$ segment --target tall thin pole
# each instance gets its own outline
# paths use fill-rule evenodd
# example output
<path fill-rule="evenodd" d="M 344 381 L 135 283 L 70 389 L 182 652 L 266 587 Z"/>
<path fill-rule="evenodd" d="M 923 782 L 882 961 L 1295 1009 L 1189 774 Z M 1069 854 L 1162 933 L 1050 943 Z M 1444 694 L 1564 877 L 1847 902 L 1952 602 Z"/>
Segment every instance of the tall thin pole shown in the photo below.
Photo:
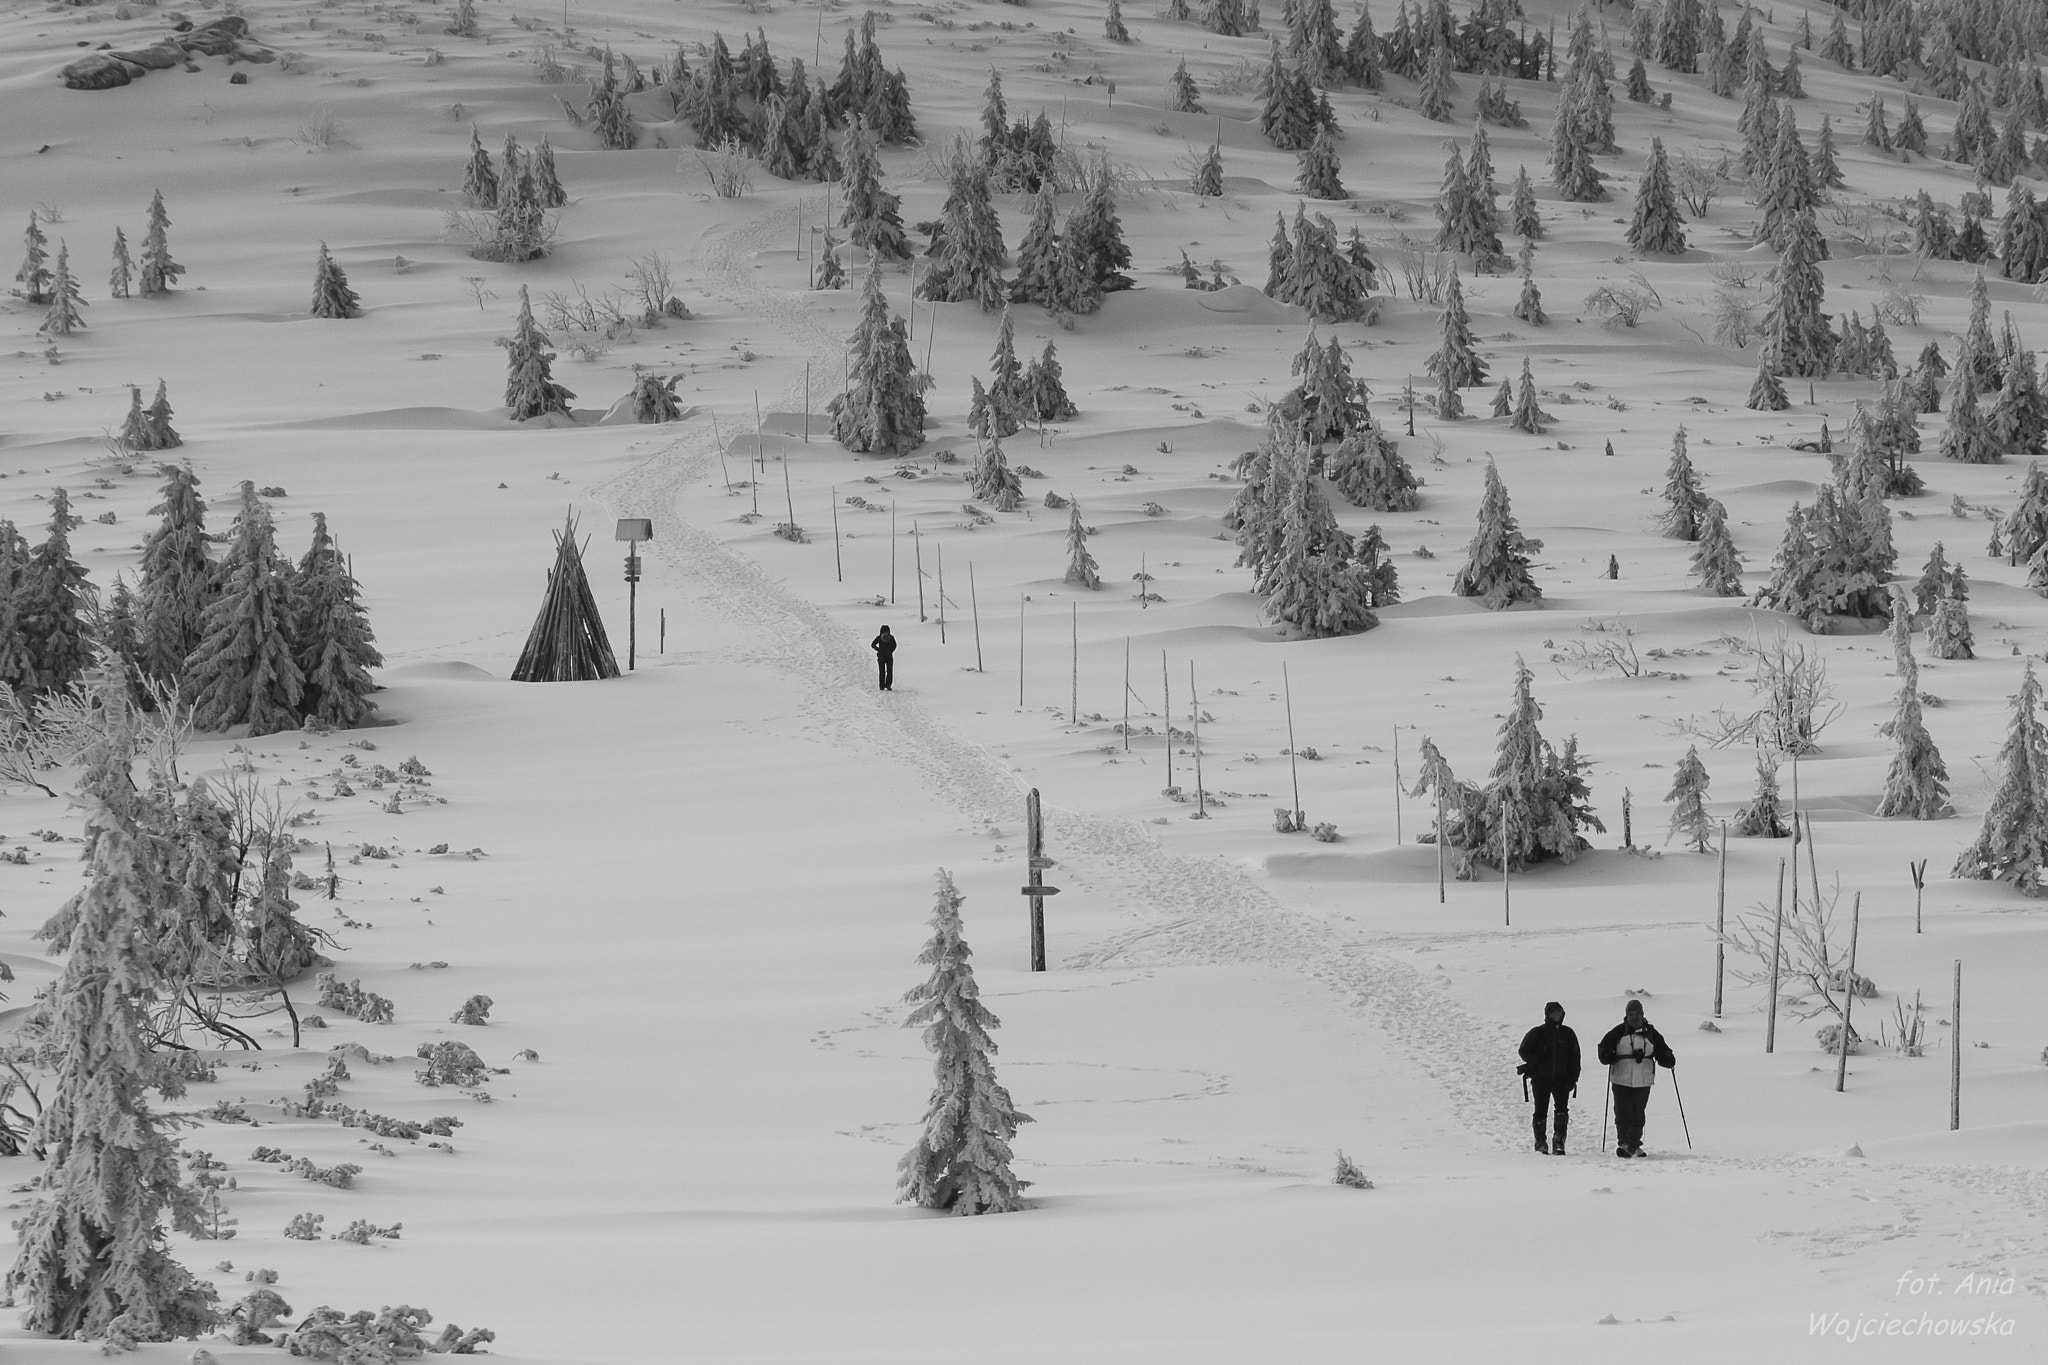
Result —
<path fill-rule="evenodd" d="M 1141 549 L 1141 571 L 1139 575 L 1141 610 L 1148 609 L 1149 605 L 1149 576 L 1146 569 L 1146 553 Z"/>
<path fill-rule="evenodd" d="M 726 493 L 729 497 L 732 492 L 724 445 L 715 413 L 711 415 L 714 431 L 714 442 L 718 450 Z"/>
<path fill-rule="evenodd" d="M 1191 719 L 1198 801 L 1198 818 L 1206 818 L 1206 800 L 1202 776 L 1202 754 L 1199 730 L 1200 718 L 1199 691 L 1195 681 L 1194 663 L 1190 659 L 1190 685 Z"/>
<path fill-rule="evenodd" d="M 918 606 L 920 623 L 927 620 L 924 595 L 921 556 L 921 538 L 917 520 L 913 518 L 914 571 L 918 588 Z"/>
<path fill-rule="evenodd" d="M 1809 812 L 1805 817 L 1805 841 L 1812 892 L 1812 903 L 1817 912 L 1821 902 L 1821 893 L 1815 857 L 1815 843 L 1811 825 L 1811 816 Z"/>
<path fill-rule="evenodd" d="M 1951 1017 L 1951 1060 L 1950 1129 L 1955 1132 L 1960 1126 L 1961 1037 L 1961 996 L 1962 964 L 1958 958 L 1954 963 L 1954 978 Z"/>
<path fill-rule="evenodd" d="M 752 499 L 752 511 L 758 515 L 759 510 L 758 501 L 759 469 L 764 467 L 762 458 L 761 429 L 758 391 L 755 391 L 755 410 L 756 420 L 754 468 L 750 469 L 750 492 Z"/>
<path fill-rule="evenodd" d="M 1504 927 L 1511 927 L 1509 829 L 1508 806 L 1505 789 L 1501 801 L 1501 849 L 1504 923 Z"/>
<path fill-rule="evenodd" d="M 892 606 L 896 603 L 897 591 L 897 542 L 898 538 L 897 521 L 897 507 L 893 498 L 890 510 L 891 522 L 890 551 L 890 590 L 889 599 Z"/>
<path fill-rule="evenodd" d="M 946 616 L 945 612 L 946 602 L 943 579 L 943 543 L 936 544 L 937 562 L 937 609 L 942 645 L 946 643 Z"/>
<path fill-rule="evenodd" d="M 1070 604 L 1070 636 L 1072 665 L 1071 682 L 1070 725 L 1078 725 L 1078 602 Z"/>
<path fill-rule="evenodd" d="M 1852 912 L 1852 928 L 1846 975 L 1843 982 L 1842 1028 L 1839 1042 L 1835 1088 L 1838 1094 L 1844 1091 L 1847 1059 L 1852 1035 L 1850 1019 L 1855 993 L 1855 967 L 1858 933 L 1860 926 L 1860 906 L 1861 894 L 1859 890 L 1854 897 Z"/>
<path fill-rule="evenodd" d="M 837 511 L 838 503 L 836 492 L 836 484 L 831 491 L 831 502 L 835 557 L 835 568 L 837 580 L 843 584 L 843 561 L 840 534 L 839 519 Z"/>
<path fill-rule="evenodd" d="M 1127 636 L 1124 666 L 1123 699 L 1123 747 L 1125 752 L 1129 753 L 1130 726 L 1129 701 L 1131 693 L 1130 676 L 1131 639 Z"/>
<path fill-rule="evenodd" d="M 1922 913 L 1925 871 L 1927 859 L 1909 861 L 1909 868 L 1915 888 L 1915 935 L 1922 933 Z"/>
<path fill-rule="evenodd" d="M 1293 822 L 1297 831 L 1305 827 L 1304 814 L 1301 808 L 1298 777 L 1298 760 L 1291 706 L 1291 683 L 1287 663 L 1283 660 L 1283 692 L 1285 700 L 1291 777 L 1293 792 Z"/>
<path fill-rule="evenodd" d="M 1172 770 L 1173 747 L 1171 718 L 1170 685 L 1170 676 L 1166 651 L 1162 650 L 1162 682 L 1163 692 L 1162 713 L 1166 730 L 1165 754 L 1166 758 L 1166 784 L 1169 790 L 1173 787 Z"/>
<path fill-rule="evenodd" d="M 1778 998 L 1782 957 L 1781 951 L 1785 904 L 1785 860 L 1781 858 L 1778 876 L 1778 885 L 1769 982 L 1769 995 L 1766 1024 L 1766 1054 L 1774 1053 Z M 1795 869 L 1793 890 L 1796 908 L 1797 885 Z"/>
<path fill-rule="evenodd" d="M 803 440 L 808 445 L 810 436 L 811 400 L 810 396 L 811 392 L 810 384 L 811 380 L 811 361 L 807 358 L 805 366 L 804 399 L 804 417 Z"/>
<path fill-rule="evenodd" d="M 1713 1017 L 1722 1017 L 1725 958 L 1725 914 L 1727 859 L 1727 822 L 1722 820 L 1718 887 L 1717 891 L 1716 946 Z"/>
<path fill-rule="evenodd" d="M 1396 723 L 1392 728 L 1394 764 L 1394 805 L 1397 847 L 1403 843 L 1402 822 L 1402 790 L 1403 786 L 1400 765 L 1399 727 Z"/>
<path fill-rule="evenodd" d="M 1442 790 L 1437 791 L 1436 810 L 1436 835 L 1437 875 L 1440 905 L 1445 904 L 1447 900 L 1446 885 L 1445 828 Z"/>
<path fill-rule="evenodd" d="M 979 673 L 984 671 L 978 611 L 978 596 L 975 589 L 974 566 L 970 560 L 970 596 L 977 660 L 976 671 Z"/>
<path fill-rule="evenodd" d="M 784 473 L 786 504 L 788 519 L 793 531 L 796 526 L 793 503 L 793 496 L 787 456 L 785 451 L 779 458 Z"/>
<path fill-rule="evenodd" d="M 1019 627 L 1018 704 L 1020 708 L 1024 705 L 1025 679 L 1025 609 L 1026 595 L 1020 592 L 1019 615 Z"/>

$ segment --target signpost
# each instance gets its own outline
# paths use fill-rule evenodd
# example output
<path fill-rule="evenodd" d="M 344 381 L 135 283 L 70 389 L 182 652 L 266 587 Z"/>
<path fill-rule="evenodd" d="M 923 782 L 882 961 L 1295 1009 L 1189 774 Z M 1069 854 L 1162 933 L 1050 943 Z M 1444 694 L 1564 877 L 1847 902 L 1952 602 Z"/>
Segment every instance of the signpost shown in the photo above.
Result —
<path fill-rule="evenodd" d="M 641 578 L 641 562 L 638 553 L 638 543 L 653 539 L 651 520 L 642 518 L 620 518 L 616 522 L 615 540 L 627 543 L 628 551 L 625 563 L 625 580 L 629 587 L 629 672 L 635 668 L 637 646 L 637 586 Z"/>
<path fill-rule="evenodd" d="M 1053 864 L 1044 854 L 1043 824 L 1038 790 L 1034 787 L 1028 794 L 1026 803 L 1028 884 L 1021 889 L 1022 894 L 1030 898 L 1030 971 L 1041 972 L 1046 971 L 1043 897 L 1060 893 L 1058 888 L 1043 884 L 1042 873 Z"/>

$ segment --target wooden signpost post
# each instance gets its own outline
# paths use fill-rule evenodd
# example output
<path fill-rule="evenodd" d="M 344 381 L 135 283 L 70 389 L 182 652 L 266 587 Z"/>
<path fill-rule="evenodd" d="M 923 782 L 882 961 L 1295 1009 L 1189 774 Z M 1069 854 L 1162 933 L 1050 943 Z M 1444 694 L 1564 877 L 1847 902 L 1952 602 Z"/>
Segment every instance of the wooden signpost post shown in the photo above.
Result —
<path fill-rule="evenodd" d="M 1030 899 L 1029 932 L 1030 970 L 1040 972 L 1046 971 L 1043 897 L 1058 894 L 1060 888 L 1043 885 L 1042 872 L 1052 864 L 1044 855 L 1044 840 L 1039 790 L 1033 787 L 1028 794 L 1026 804 L 1028 885 L 1021 888 L 1022 894 Z"/>

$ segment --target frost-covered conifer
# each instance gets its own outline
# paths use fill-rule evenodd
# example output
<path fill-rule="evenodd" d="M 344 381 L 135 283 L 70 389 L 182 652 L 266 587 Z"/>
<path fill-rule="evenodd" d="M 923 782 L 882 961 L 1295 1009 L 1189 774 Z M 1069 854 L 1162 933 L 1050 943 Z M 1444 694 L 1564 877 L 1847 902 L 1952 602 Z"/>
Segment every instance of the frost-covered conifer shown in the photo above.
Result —
<path fill-rule="evenodd" d="M 1710 782 L 1709 775 L 1695 747 L 1691 746 L 1675 771 L 1672 787 L 1664 799 L 1674 806 L 1665 843 L 1682 836 L 1686 844 L 1703 853 L 1711 851 L 1713 822 L 1706 812 L 1704 803 Z"/>
<path fill-rule="evenodd" d="M 1883 98 L 1873 95 L 1868 102 L 1868 108 L 1861 143 L 1883 152 L 1890 152 L 1893 147 L 1892 135 L 1886 120 Z"/>
<path fill-rule="evenodd" d="M 1539 600 L 1543 593 L 1530 574 L 1530 556 L 1542 549 L 1542 542 L 1522 535 L 1513 516 L 1507 490 L 1493 462 L 1489 461 L 1477 530 L 1468 550 L 1467 564 L 1457 573 L 1452 590 L 1457 595 L 1477 598 L 1486 608 L 1497 611 L 1521 602 Z"/>
<path fill-rule="evenodd" d="M 10 1300 L 23 1308 L 22 1326 L 33 1333 L 102 1342 L 116 1352 L 142 1342 L 197 1336 L 219 1324 L 214 1287 L 194 1279 L 167 1251 L 165 1230 L 199 1231 L 197 1192 L 181 1184 L 175 1140 L 165 1119 L 150 1108 L 144 1092 L 155 1088 L 168 1100 L 182 1095 L 180 1075 L 153 1048 L 148 1002 L 163 983 L 146 948 L 179 914 L 160 825 L 131 776 L 136 744 L 125 680 L 105 672 L 92 683 L 92 722 L 80 786 L 86 808 L 86 884 L 41 931 L 66 955 L 50 1000 L 47 1049 L 56 1073 L 45 1085 L 32 1144 L 51 1156 L 34 1203 L 18 1227 L 18 1254 L 5 1283 Z"/>
<path fill-rule="evenodd" d="M 1535 282 L 1533 271 L 1534 249 L 1532 241 L 1526 239 L 1518 256 L 1518 272 L 1521 284 L 1518 300 L 1511 312 L 1512 316 L 1535 326 L 1547 325 L 1549 319 L 1543 307 L 1541 293 Z"/>
<path fill-rule="evenodd" d="M 1062 280 L 1062 247 L 1057 232 L 1053 183 L 1048 179 L 1041 183 L 1034 201 L 1033 213 L 1017 255 L 1017 273 L 1009 286 L 1011 303 L 1036 302 L 1058 312 L 1066 290 Z"/>
<path fill-rule="evenodd" d="M 852 242 L 878 260 L 908 260 L 911 254 L 900 213 L 900 196 L 881 187 L 879 159 L 872 138 L 862 121 L 857 118 L 845 131 L 842 154 L 842 182 L 845 196 L 840 220 Z"/>
<path fill-rule="evenodd" d="M 1324 214 L 1307 215 L 1304 205 L 1297 205 L 1289 263 L 1286 299 L 1304 308 L 1313 319 L 1324 322 L 1354 321 L 1365 313 L 1367 301 L 1366 279 L 1344 254 L 1333 222 Z"/>
<path fill-rule="evenodd" d="M 1517 175 L 1512 189 L 1510 215 L 1512 231 L 1532 241 L 1544 235 L 1532 183 L 1525 166 L 1518 166 Z"/>
<path fill-rule="evenodd" d="M 969 470 L 967 483 L 974 496 L 989 502 L 999 511 L 1010 512 L 1019 510 L 1023 504 L 1021 481 L 1015 470 L 1011 468 L 1002 449 L 999 438 L 984 428 L 977 429 L 979 448 L 975 462 Z M 975 380 L 977 394 L 981 388 Z"/>
<path fill-rule="evenodd" d="M 1817 137 L 1816 145 L 1810 159 L 1811 178 L 1821 191 L 1840 187 L 1846 183 L 1839 166 L 1830 117 L 1823 116 Z"/>
<path fill-rule="evenodd" d="M 1113 178 L 1105 159 L 1099 159 L 1091 175 L 1087 195 L 1079 209 L 1069 215 L 1062 234 L 1073 257 L 1081 263 L 1084 280 L 1095 294 L 1131 289 L 1133 282 L 1124 272 L 1133 263 L 1118 214 Z"/>
<path fill-rule="evenodd" d="M 1215 142 L 1210 146 L 1196 165 L 1191 178 L 1190 191 L 1198 197 L 1219 197 L 1223 194 L 1220 142 Z"/>
<path fill-rule="evenodd" d="M 123 230 L 117 226 L 112 249 L 112 263 L 109 279 L 110 296 L 117 298 L 130 298 L 133 280 L 134 265 Z"/>
<path fill-rule="evenodd" d="M 148 212 L 148 224 L 144 243 L 139 280 L 140 292 L 146 296 L 168 292 L 186 268 L 171 258 L 168 245 L 168 228 L 170 221 L 160 190 L 154 193 Z"/>
<path fill-rule="evenodd" d="M 2041 894 L 2041 875 L 2048 866 L 2048 736 L 2037 713 L 2041 702 L 2040 689 L 2029 659 L 2018 694 L 2013 699 L 2012 721 L 1997 763 L 1997 782 L 1977 840 L 1959 856 L 1950 874 L 1957 878 L 1994 879 L 2014 882 L 2025 895 Z"/>
<path fill-rule="evenodd" d="M 1875 812 L 1881 818 L 1900 816 L 1923 820 L 1945 818 L 1955 813 L 1948 800 L 1947 769 L 1924 723 L 1918 687 L 1918 671 L 1910 647 L 1911 609 L 1907 592 L 1900 590 L 1895 593 L 1891 628 L 1901 683 L 1893 719 L 1881 730 L 1895 741 L 1895 750 L 1887 772 L 1884 791 Z"/>
<path fill-rule="evenodd" d="M 288 565 L 277 552 L 270 510 L 257 496 L 253 482 L 242 482 L 241 504 L 218 575 L 219 590 L 202 615 L 202 637 L 186 664 L 186 679 L 193 702 L 193 722 L 198 729 L 219 731 L 246 722 L 253 737 L 297 726 L 305 683 L 292 640 L 294 605 Z"/>
<path fill-rule="evenodd" d="M 1450 122 L 1452 113 L 1450 61 L 1449 44 L 1441 42 L 1432 45 L 1418 95 L 1416 110 L 1426 119 L 1439 122 Z"/>
<path fill-rule="evenodd" d="M 316 275 L 311 310 L 313 316 L 328 319 L 344 319 L 358 317 L 361 313 L 359 296 L 349 287 L 345 274 L 334 260 L 323 241 L 316 265 Z"/>
<path fill-rule="evenodd" d="M 1496 391 L 1490 411 L 1491 417 L 1504 417 L 1511 414 L 1514 404 L 1514 386 L 1512 380 L 1503 379 L 1500 388 Z"/>
<path fill-rule="evenodd" d="M 1439 384 L 1438 415 L 1445 420 L 1454 420 L 1463 414 L 1457 390 L 1486 383 L 1487 376 L 1484 364 L 1476 353 L 1469 317 L 1464 306 L 1462 285 L 1454 266 L 1446 290 L 1444 309 L 1440 319 L 1440 345 L 1426 361 L 1426 371 L 1437 376 Z"/>
<path fill-rule="evenodd" d="M 2016 564 L 2030 560 L 2043 545 L 2048 545 L 2048 473 L 2044 473 L 2038 462 L 2031 462 L 2020 487 L 2020 501 L 1999 525 L 1999 537 L 2006 548 L 2009 563 Z"/>
<path fill-rule="evenodd" d="M 988 170 L 971 155 L 964 140 L 956 140 L 949 172 L 949 191 L 942 210 L 940 229 L 931 249 L 931 265 L 918 285 L 920 298 L 943 302 L 976 301 L 985 312 L 1002 307 L 1006 297 L 1001 271 L 1007 255 L 991 198 Z"/>
<path fill-rule="evenodd" d="M 1066 534 L 1066 546 L 1068 554 L 1068 563 L 1063 579 L 1066 584 L 1096 590 L 1100 588 L 1098 565 L 1087 547 L 1087 529 L 1082 522 L 1079 501 L 1070 504 L 1070 519 Z"/>
<path fill-rule="evenodd" d="M 1836 7 L 1831 13 L 1828 31 L 1819 48 L 1819 55 L 1824 59 L 1835 63 L 1846 69 L 1854 69 L 1854 55 L 1847 33 L 1843 11 Z"/>
<path fill-rule="evenodd" d="M 1625 235 L 1627 241 L 1640 254 L 1680 254 L 1686 250 L 1686 238 L 1678 211 L 1667 158 L 1660 138 L 1653 138 L 1650 160 L 1638 190 L 1633 217 Z"/>
<path fill-rule="evenodd" d="M 1543 711 L 1533 697 L 1531 672 L 1518 654 L 1513 697 L 1500 729 L 1494 765 L 1474 807 L 1469 809 L 1464 836 L 1478 839 L 1476 844 L 1461 844 L 1472 859 L 1499 867 L 1504 844 L 1510 866 L 1518 870 L 1553 857 L 1568 864 L 1591 845 L 1580 832 L 1581 828 L 1605 829 L 1591 811 L 1584 773 L 1586 762 L 1577 755 L 1575 736 L 1558 751 L 1543 737 L 1538 727 Z"/>
<path fill-rule="evenodd" d="M 87 573 L 71 553 L 69 533 L 79 522 L 72 514 L 66 488 L 52 489 L 50 520 L 46 539 L 30 553 L 12 597 L 35 689 L 46 693 L 61 692 L 77 680 L 90 661 L 89 631 L 85 618 L 92 595 Z"/>
<path fill-rule="evenodd" d="M 547 338 L 533 318 L 527 286 L 522 286 L 520 310 L 512 336 L 498 338 L 496 343 L 506 348 L 508 355 L 508 372 L 504 403 L 511 420 L 522 421 L 551 413 L 569 414 L 568 401 L 576 395 L 552 379 L 551 364 L 555 354 L 547 348 Z"/>
<path fill-rule="evenodd" d="M 1105 21 L 1105 35 L 1111 41 L 1128 44 L 1132 39 L 1122 17 L 1120 0 L 1109 0 Z"/>
<path fill-rule="evenodd" d="M 1759 236 L 1781 252 L 1786 250 L 1794 222 L 1803 215 L 1810 217 L 1821 199 L 1809 158 L 1800 139 L 1794 112 L 1788 107 L 1779 113 L 1771 156 L 1763 172 L 1763 184 L 1757 196 L 1762 214 Z"/>
<path fill-rule="evenodd" d="M 1763 411 L 1781 411 L 1789 408 L 1790 402 L 1783 386 L 1768 364 L 1761 363 L 1745 404 L 1748 409 Z"/>
<path fill-rule="evenodd" d="M 2003 371 L 2003 381 L 1987 419 L 1993 442 L 2002 454 L 2042 455 L 2048 448 L 2048 400 L 2040 389 L 2033 352 L 2020 350 L 2007 356 Z"/>
<path fill-rule="evenodd" d="M 905 326 L 891 317 L 878 272 L 868 271 L 864 292 L 861 319 L 849 341 L 850 361 L 848 390 L 832 399 L 829 406 L 835 438 L 847 449 L 860 452 L 883 451 L 900 454 L 922 443 L 926 415 L 922 394 L 914 377 Z"/>
<path fill-rule="evenodd" d="M 1826 252 L 1811 207 L 1790 219 L 1783 254 L 1770 273 L 1773 292 L 1771 310 L 1766 322 L 1766 362 L 1774 373 L 1813 377 L 1827 372 L 1835 342 L 1824 312 L 1825 282 L 1819 264 Z"/>
<path fill-rule="evenodd" d="M 50 302 L 49 289 L 52 277 L 48 267 L 47 238 L 41 229 L 37 212 L 31 209 L 25 234 L 25 259 L 15 278 L 21 284 L 24 301 L 32 305 L 43 305 Z"/>
<path fill-rule="evenodd" d="M 500 183 L 488 149 L 482 144 L 478 128 L 473 123 L 470 155 L 465 167 L 461 191 L 472 207 L 481 210 L 495 210 L 498 206 Z"/>
<path fill-rule="evenodd" d="M 162 501 L 150 511 L 162 519 L 145 542 L 139 568 L 137 607 L 140 667 L 146 676 L 171 685 L 182 682 L 186 661 L 201 641 L 204 609 L 215 594 L 216 578 L 205 527 L 205 502 L 198 490 L 199 481 L 189 466 L 163 466 Z"/>
<path fill-rule="evenodd" d="M 1350 197 L 1341 180 L 1341 163 L 1336 150 L 1332 130 L 1327 126 L 1319 125 L 1310 143 L 1298 156 L 1297 192 L 1309 198 L 1323 200 L 1341 200 Z"/>
<path fill-rule="evenodd" d="M 1755 792 L 1750 802 L 1738 810 L 1731 824 L 1734 833 L 1746 837 L 1785 838 L 1792 832 L 1786 822 L 1777 777 L 1779 762 L 1776 753 L 1759 744 L 1757 751 L 1757 780 Z"/>
<path fill-rule="evenodd" d="M 1702 480 L 1689 457 L 1689 445 L 1687 430 L 1681 425 L 1674 433 L 1663 496 L 1667 508 L 1658 517 L 1658 527 L 1665 537 L 1694 542 L 1700 538 L 1703 516 L 1711 499 L 1704 494 Z"/>
<path fill-rule="evenodd" d="M 1692 557 L 1694 571 L 1707 591 L 1715 596 L 1738 597 L 1743 596 L 1742 565 L 1727 527 L 1725 507 L 1716 499 L 1708 499 L 1700 519 L 1700 531 Z"/>
<path fill-rule="evenodd" d="M 384 663 L 360 597 L 359 586 L 329 534 L 324 513 L 314 513 L 313 539 L 293 578 L 295 654 L 304 683 L 300 711 L 338 728 L 359 727 L 377 707 L 368 697 L 375 687 L 368 670 Z"/>
<path fill-rule="evenodd" d="M 1334 519 L 1315 480 L 1309 476 L 1306 449 L 1285 430 L 1278 433 L 1276 456 L 1293 465 L 1286 487 L 1286 503 L 1279 509 L 1280 531 L 1277 552 L 1260 577 L 1266 619 L 1289 627 L 1307 638 L 1322 638 L 1371 630 L 1379 623 L 1371 608 L 1372 587 L 1357 564 L 1349 562 L 1349 540 L 1340 533 L 1331 534 Z"/>
<path fill-rule="evenodd" d="M 1041 423 L 1071 420 L 1079 414 L 1063 386 L 1063 373 L 1053 342 L 1048 338 L 1041 356 L 1028 365 L 1023 382 L 1023 406 L 1027 416 Z"/>
<path fill-rule="evenodd" d="M 1979 407 L 1975 388 L 1969 381 L 1968 366 L 1958 365 L 1952 374 L 1948 398 L 1949 408 L 1938 451 L 1943 458 L 1967 463 L 1990 463 L 1998 460 L 2001 453 L 1990 426 Z"/>
<path fill-rule="evenodd" d="M 1552 419 L 1539 406 L 1529 358 L 1525 355 L 1510 422 L 1513 429 L 1529 434 L 1542 434 L 1545 422 Z"/>
<path fill-rule="evenodd" d="M 79 309 L 88 306 L 81 296 L 79 285 L 69 268 L 67 246 L 61 239 L 49 289 L 48 311 L 39 331 L 51 336 L 64 336 L 86 327 Z"/>
<path fill-rule="evenodd" d="M 1966 603 L 1954 593 L 1944 593 L 1936 602 L 1927 631 L 1928 651 L 1934 658 L 1946 660 L 1974 658 L 1973 639 L 1969 624 Z"/>
<path fill-rule="evenodd" d="M 1928 136 L 1916 102 L 1908 98 L 1899 125 L 1893 136 L 1893 147 L 1902 152 L 1925 154 L 1928 140 Z"/>
<path fill-rule="evenodd" d="M 1413 511 L 1419 504 L 1419 479 L 1399 454 L 1394 441 L 1368 414 L 1363 422 L 1355 426 L 1326 459 L 1325 471 L 1347 503 L 1374 511 Z"/>
<path fill-rule="evenodd" d="M 1929 556 L 1913 589 L 1914 609 L 1919 614 L 1930 614 L 1942 596 L 1954 592 L 1961 600 L 1967 600 L 1968 592 L 1967 579 L 1960 564 L 1952 564 L 1946 557 L 1944 544 L 1938 541 Z"/>
<path fill-rule="evenodd" d="M 1294 276 L 1293 261 L 1293 246 L 1284 214 L 1276 212 L 1275 232 L 1269 243 L 1268 275 L 1263 292 L 1277 301 L 1293 302 L 1291 291 Z"/>
<path fill-rule="evenodd" d="M 899 1162 L 898 1202 L 965 1215 L 1023 1210 L 1022 1185 L 1012 1172 L 1010 1143 L 1019 1125 L 1032 1120 L 1016 1109 L 1007 1091 L 997 1082 L 990 1060 L 997 1049 L 989 1035 L 1000 1023 L 981 1003 L 961 925 L 961 897 L 947 871 L 939 870 L 932 936 L 918 960 L 932 968 L 930 979 L 904 996 L 915 1007 L 905 1025 L 924 1028 L 923 1044 L 934 1056 L 935 1079 L 920 1141 Z"/>

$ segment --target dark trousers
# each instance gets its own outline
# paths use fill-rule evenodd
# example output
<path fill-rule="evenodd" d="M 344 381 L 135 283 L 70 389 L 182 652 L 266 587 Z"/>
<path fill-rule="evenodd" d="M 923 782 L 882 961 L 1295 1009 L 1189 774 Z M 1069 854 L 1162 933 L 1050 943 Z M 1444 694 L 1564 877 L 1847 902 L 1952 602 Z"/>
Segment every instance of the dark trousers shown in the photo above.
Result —
<path fill-rule="evenodd" d="M 892 690 L 893 680 L 893 654 L 877 652 L 877 657 L 879 673 L 879 687 L 883 690 Z"/>
<path fill-rule="evenodd" d="M 1533 1126 L 1534 1135 L 1539 1141 L 1545 1137 L 1546 1119 L 1554 1100 L 1555 1110 L 1554 1145 L 1562 1146 L 1568 1129 L 1570 1096 L 1573 1087 L 1571 1082 L 1538 1079 L 1531 1079 L 1534 1103 Z"/>
<path fill-rule="evenodd" d="M 1647 1103 L 1651 1092 L 1651 1087 L 1636 1087 L 1616 1084 L 1611 1086 L 1613 1096 L 1618 1145 L 1632 1148 L 1640 1145 L 1645 1123 Z"/>

